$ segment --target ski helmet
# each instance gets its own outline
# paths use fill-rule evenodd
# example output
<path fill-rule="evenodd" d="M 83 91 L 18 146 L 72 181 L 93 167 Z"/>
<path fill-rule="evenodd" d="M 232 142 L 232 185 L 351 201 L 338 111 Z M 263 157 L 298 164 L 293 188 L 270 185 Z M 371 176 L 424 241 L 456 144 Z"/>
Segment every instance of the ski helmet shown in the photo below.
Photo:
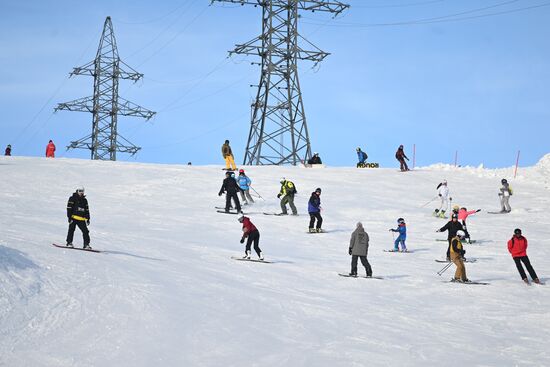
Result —
<path fill-rule="evenodd" d="M 503 184 L 507 183 L 507 180 L 506 179 L 502 179 L 501 182 Z"/>
<path fill-rule="evenodd" d="M 453 212 L 451 219 L 458 219 L 458 215 L 454 213 Z"/>
<path fill-rule="evenodd" d="M 245 217 L 243 216 L 245 215 L 243 215 L 239 217 L 238 220 L 240 223 L 243 223 Z"/>
<path fill-rule="evenodd" d="M 314 156 L 318 156 L 320 154 L 318 152 L 314 152 Z"/>
<path fill-rule="evenodd" d="M 280 183 L 283 184 L 286 182 L 286 178 L 284 177 L 283 176 L 280 180 Z"/>
<path fill-rule="evenodd" d="M 516 235 L 520 235 L 522 234 L 522 230 L 518 228 L 517 227 L 514 231 L 515 236 Z"/>
<path fill-rule="evenodd" d="M 399 223 L 400 224 L 405 222 L 403 218 L 398 218 L 397 223 Z"/>
<path fill-rule="evenodd" d="M 458 236 L 460 238 L 464 238 L 465 236 L 465 232 L 463 230 L 459 230 L 456 232 L 456 236 Z"/>
<path fill-rule="evenodd" d="M 443 185 L 447 185 L 447 181 L 445 178 L 442 182 Z"/>
<path fill-rule="evenodd" d="M 239 174 L 244 174 L 245 173 L 244 169 L 240 169 L 239 172 Z"/>
<path fill-rule="evenodd" d="M 360 147 L 357 147 L 356 151 L 358 152 L 361 151 Z"/>
<path fill-rule="evenodd" d="M 81 192 L 82 193 L 86 192 L 85 191 L 84 187 L 83 186 L 79 186 L 76 188 L 76 192 L 79 193 Z"/>

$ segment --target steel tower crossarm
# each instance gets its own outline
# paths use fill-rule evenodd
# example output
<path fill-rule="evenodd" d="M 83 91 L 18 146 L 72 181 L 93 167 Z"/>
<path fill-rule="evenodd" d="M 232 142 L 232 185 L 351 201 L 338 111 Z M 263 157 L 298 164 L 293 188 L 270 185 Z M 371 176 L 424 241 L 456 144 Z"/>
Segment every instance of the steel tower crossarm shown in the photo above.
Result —
<path fill-rule="evenodd" d="M 287 2 L 291 1 L 297 4 L 299 10 L 303 10 L 315 12 L 317 11 L 324 12 L 329 12 L 335 14 L 335 16 L 339 14 L 351 6 L 350 5 L 335 1 L 311 0 L 291 0 L 283 1 L 271 0 L 273 1 L 265 0 L 211 0 L 211 3 L 220 2 L 226 2 L 243 5 L 266 6 L 273 4 L 274 6 L 285 7 Z"/>

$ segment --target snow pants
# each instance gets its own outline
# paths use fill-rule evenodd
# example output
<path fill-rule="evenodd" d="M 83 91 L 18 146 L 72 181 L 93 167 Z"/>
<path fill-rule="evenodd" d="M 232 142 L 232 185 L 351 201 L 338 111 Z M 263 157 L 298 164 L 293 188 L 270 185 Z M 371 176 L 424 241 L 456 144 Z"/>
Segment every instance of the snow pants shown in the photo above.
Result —
<path fill-rule="evenodd" d="M 511 208 L 509 202 L 509 196 L 501 195 L 500 198 L 501 207 L 501 211 L 511 212 Z"/>
<path fill-rule="evenodd" d="M 400 235 L 401 236 L 398 236 L 394 243 L 394 251 L 399 251 L 399 245 L 401 245 L 401 251 L 405 251 L 407 249 L 405 243 L 406 237 L 404 237 Z"/>
<path fill-rule="evenodd" d="M 285 195 L 281 200 L 280 204 L 281 208 L 283 214 L 287 214 L 287 210 L 286 205 L 288 203 L 294 215 L 297 215 L 297 210 L 294 204 L 294 195 Z"/>
<path fill-rule="evenodd" d="M 453 253 L 451 258 L 452 262 L 456 265 L 456 269 L 454 278 L 456 279 L 460 279 L 464 281 L 466 281 L 467 280 L 466 271 L 462 258 L 459 254 Z"/>
<path fill-rule="evenodd" d="M 226 195 L 226 200 L 225 211 L 228 212 L 231 206 L 231 199 L 233 198 L 237 212 L 241 212 L 241 208 L 239 200 L 236 192 L 234 193 L 229 193 L 229 191 Z"/>
<path fill-rule="evenodd" d="M 71 224 L 70 222 L 66 241 L 68 243 L 73 243 L 74 233 L 77 225 L 82 232 L 83 236 L 84 246 L 86 246 L 90 244 L 90 240 L 89 231 L 88 229 L 85 221 L 73 220 L 72 220 Z"/>
<path fill-rule="evenodd" d="M 251 232 L 248 236 L 245 250 L 247 255 L 251 249 L 252 242 L 254 245 L 254 249 L 259 257 L 261 253 L 261 250 L 259 246 L 259 243 L 260 235 L 258 230 L 253 230 L 255 231 Z"/>
<path fill-rule="evenodd" d="M 315 220 L 317 220 L 317 223 L 316 228 L 319 229 L 322 227 L 323 219 L 320 214 L 320 212 L 314 212 L 316 213 L 311 212 L 309 213 L 310 217 L 310 221 L 309 226 L 310 229 L 314 228 Z"/>
<path fill-rule="evenodd" d="M 403 171 L 408 171 L 409 169 L 407 165 L 407 164 L 404 159 L 398 159 L 398 160 L 400 164 L 400 170 Z"/>
<path fill-rule="evenodd" d="M 366 256 L 352 255 L 351 268 L 351 273 L 357 275 L 357 268 L 358 258 L 360 258 L 362 265 L 365 267 L 367 276 L 372 276 L 372 269 L 368 261 Z"/>
<path fill-rule="evenodd" d="M 517 268 L 520 275 L 523 280 L 527 279 L 527 277 L 521 263 L 522 261 L 525 266 L 529 274 L 533 280 L 538 279 L 538 277 L 535 271 L 531 265 L 528 256 L 525 256 L 521 257 L 515 257 L 513 258 Z"/>
<path fill-rule="evenodd" d="M 242 190 L 240 193 L 242 201 L 245 203 L 247 202 L 254 203 L 254 201 L 251 196 L 250 194 L 250 190 Z"/>
<path fill-rule="evenodd" d="M 237 168 L 235 164 L 233 155 L 229 155 L 225 157 L 226 169 L 228 169 L 228 170 L 232 168 L 234 170 L 238 169 Z"/>
<path fill-rule="evenodd" d="M 446 211 L 449 205 L 449 202 L 448 197 L 443 197 L 443 196 L 440 198 L 441 202 L 439 209 L 439 211 Z"/>

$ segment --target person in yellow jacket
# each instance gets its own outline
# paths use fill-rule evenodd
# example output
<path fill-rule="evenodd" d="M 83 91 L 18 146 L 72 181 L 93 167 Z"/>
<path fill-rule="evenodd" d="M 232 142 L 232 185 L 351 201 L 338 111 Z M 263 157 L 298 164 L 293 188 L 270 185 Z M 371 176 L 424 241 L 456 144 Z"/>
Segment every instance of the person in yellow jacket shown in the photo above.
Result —
<path fill-rule="evenodd" d="M 455 237 L 451 239 L 450 254 L 451 261 L 456 265 L 456 269 L 454 278 L 450 281 L 466 282 L 470 281 L 466 277 L 466 271 L 463 259 L 465 252 L 461 240 L 465 239 L 465 232 L 462 230 L 458 230 Z"/>
<path fill-rule="evenodd" d="M 69 228 L 66 241 L 66 247 L 73 247 L 73 239 L 76 226 L 82 231 L 84 243 L 83 249 L 91 249 L 89 231 L 87 227 L 90 223 L 90 216 L 88 202 L 84 194 L 84 188 L 79 186 L 68 200 L 67 209 L 67 215 L 69 224 Z"/>
<path fill-rule="evenodd" d="M 297 192 L 296 188 L 293 182 L 289 181 L 284 178 L 280 179 L 281 188 L 277 198 L 281 198 L 280 204 L 282 212 L 281 215 L 288 215 L 286 205 L 288 203 L 292 211 L 292 215 L 298 215 L 296 207 L 294 204 L 294 196 Z"/>
<path fill-rule="evenodd" d="M 225 142 L 222 146 L 221 151 L 222 149 L 222 154 L 226 164 L 226 169 L 229 170 L 231 169 L 236 170 L 237 168 L 234 161 L 234 156 L 233 156 L 231 148 L 229 144 L 229 140 L 225 140 Z"/>

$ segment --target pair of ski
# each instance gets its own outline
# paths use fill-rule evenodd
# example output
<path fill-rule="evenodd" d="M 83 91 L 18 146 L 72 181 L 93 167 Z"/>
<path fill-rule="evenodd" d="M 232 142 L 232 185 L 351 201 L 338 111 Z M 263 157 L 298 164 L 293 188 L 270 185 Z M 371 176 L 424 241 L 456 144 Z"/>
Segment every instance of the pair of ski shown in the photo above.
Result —
<path fill-rule="evenodd" d="M 468 263 L 473 263 L 477 262 L 477 259 L 475 258 L 467 258 L 463 259 L 463 262 Z M 449 263 L 452 261 L 448 260 L 435 259 L 435 262 L 442 263 Z"/>
<path fill-rule="evenodd" d="M 490 285 L 490 283 L 484 282 L 472 281 L 468 281 L 464 282 L 460 281 L 451 280 L 449 281 L 442 281 L 445 283 L 463 284 L 466 285 Z"/>
<path fill-rule="evenodd" d="M 267 212 L 263 212 L 264 215 L 268 215 L 281 216 L 286 216 L 290 214 L 287 213 L 279 213 Z M 293 216 L 297 216 L 300 214 L 291 214 Z"/>
<path fill-rule="evenodd" d="M 415 252 L 411 250 L 403 251 L 395 250 L 391 249 L 389 250 L 383 250 L 383 252 L 398 253 L 412 253 Z"/>

